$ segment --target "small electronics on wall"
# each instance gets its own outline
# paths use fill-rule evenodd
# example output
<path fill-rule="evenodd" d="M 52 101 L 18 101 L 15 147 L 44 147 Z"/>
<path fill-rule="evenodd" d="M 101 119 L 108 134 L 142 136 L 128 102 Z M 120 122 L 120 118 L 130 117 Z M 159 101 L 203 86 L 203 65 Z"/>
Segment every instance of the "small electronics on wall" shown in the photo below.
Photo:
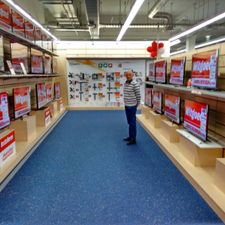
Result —
<path fill-rule="evenodd" d="M 155 81 L 155 63 L 152 61 L 147 61 L 146 64 L 146 70 L 147 72 L 146 77 L 148 81 Z"/>
<path fill-rule="evenodd" d="M 154 90 L 153 91 L 153 98 L 152 102 L 154 111 L 156 111 L 156 112 L 161 114 L 163 113 L 162 106 L 163 96 L 162 92 Z"/>
<path fill-rule="evenodd" d="M 14 118 L 16 119 L 28 114 L 31 110 L 31 98 L 30 94 L 31 90 L 30 87 L 20 87 L 18 88 L 13 88 L 14 110 Z"/>
<path fill-rule="evenodd" d="M 165 94 L 164 111 L 165 116 L 173 122 L 177 123 L 178 125 L 180 122 L 180 110 L 181 106 L 180 101 L 180 97 L 172 95 Z"/>
<path fill-rule="evenodd" d="M 36 74 L 42 74 L 44 73 L 43 60 L 43 53 L 40 51 L 33 49 L 31 49 L 31 73 Z"/>
<path fill-rule="evenodd" d="M 145 105 L 151 107 L 152 107 L 152 93 L 153 89 L 151 88 L 147 88 L 146 86 L 145 91 Z"/>
<path fill-rule="evenodd" d="M 215 89 L 217 86 L 217 81 L 218 61 L 218 50 L 211 50 L 213 51 L 201 52 L 203 53 L 194 54 L 192 57 L 192 86 Z"/>
<path fill-rule="evenodd" d="M 207 137 L 208 127 L 207 129 L 208 123 L 208 105 L 206 104 L 201 103 L 193 101 L 187 100 L 185 100 L 184 113 L 184 127 L 190 132 L 204 141 L 208 140 L 207 139 Z"/>
<path fill-rule="evenodd" d="M 28 55 L 29 55 L 28 51 L 28 47 L 20 44 L 18 43 L 11 43 L 11 49 L 12 65 L 16 73 L 23 73 L 22 66 L 21 68 L 21 64 L 22 62 L 25 68 L 27 72 L 28 70 L 29 72 L 28 61 Z"/>
<path fill-rule="evenodd" d="M 8 94 L 5 92 L 1 92 L 0 95 L 0 129 L 1 129 L 9 125 L 10 124 L 9 107 L 8 98 Z"/>
<path fill-rule="evenodd" d="M 159 83 L 166 83 L 166 72 L 167 64 L 165 60 L 160 61 L 156 62 L 155 63 L 155 81 Z"/>
<path fill-rule="evenodd" d="M 49 55 L 45 54 L 44 57 L 44 70 L 45 74 L 51 74 L 52 72 L 52 57 Z"/>
<path fill-rule="evenodd" d="M 36 97 L 37 105 L 37 109 L 40 109 L 44 107 L 47 103 L 47 96 L 45 83 L 40 83 L 36 84 Z"/>
<path fill-rule="evenodd" d="M 173 59 L 171 60 L 170 75 L 170 79 L 169 83 L 171 84 L 178 85 L 183 85 L 184 83 L 185 66 L 185 57 L 183 58 Z"/>
<path fill-rule="evenodd" d="M 53 86 L 51 82 L 48 82 L 45 84 L 46 88 L 46 93 L 47 103 L 51 102 L 53 99 L 53 87 L 52 89 Z"/>
<path fill-rule="evenodd" d="M 54 95 L 56 100 L 61 98 L 61 91 L 60 82 L 55 82 L 54 85 Z"/>

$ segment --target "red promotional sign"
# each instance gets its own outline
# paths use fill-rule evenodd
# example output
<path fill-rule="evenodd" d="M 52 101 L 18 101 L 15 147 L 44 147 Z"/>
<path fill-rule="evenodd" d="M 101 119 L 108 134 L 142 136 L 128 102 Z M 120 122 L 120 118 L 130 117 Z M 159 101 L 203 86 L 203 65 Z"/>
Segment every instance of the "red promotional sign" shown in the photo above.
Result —
<path fill-rule="evenodd" d="M 155 66 L 154 62 L 147 62 L 147 76 L 150 82 L 151 81 L 155 81 Z"/>
<path fill-rule="evenodd" d="M 155 62 L 155 78 L 156 82 L 163 83 L 167 82 L 166 81 L 166 61 L 158 61 L 160 62 Z"/>
<path fill-rule="evenodd" d="M 60 99 L 61 97 L 61 93 L 60 82 L 56 82 L 54 85 L 54 87 L 55 99 Z"/>
<path fill-rule="evenodd" d="M 30 41 L 34 41 L 34 26 L 31 22 L 27 21 L 25 23 L 25 32 L 26 38 L 30 40 Z"/>
<path fill-rule="evenodd" d="M 18 118 L 24 115 L 25 115 L 31 111 L 31 107 L 30 92 L 30 87 L 22 87 L 20 88 L 15 88 L 13 89 L 14 101 L 14 110 L 15 118 Z"/>
<path fill-rule="evenodd" d="M 14 11 L 12 11 L 12 16 L 13 28 L 13 32 L 14 32 L 19 35 L 24 37 L 25 35 L 24 30 L 25 32 L 24 27 L 25 29 L 24 24 L 24 18 L 18 13 Z"/>
<path fill-rule="evenodd" d="M 174 122 L 178 123 L 179 125 L 180 121 L 180 97 L 171 95 L 167 95 L 166 93 L 165 98 L 164 113 L 168 118 Z"/>
<path fill-rule="evenodd" d="M 10 123 L 9 111 L 8 100 L 8 96 L 6 92 L 2 92 L 1 94 L 0 92 L 0 129 L 5 127 L 9 125 Z"/>
<path fill-rule="evenodd" d="M 162 92 L 158 91 L 155 91 L 154 89 L 153 94 L 153 108 L 156 112 L 161 113 L 162 113 Z"/>
<path fill-rule="evenodd" d="M 46 83 L 46 88 L 47 102 L 48 102 L 52 101 L 53 97 L 52 90 L 53 92 L 52 87 L 52 83 Z"/>
<path fill-rule="evenodd" d="M 1 26 L 7 29 L 7 30 L 11 30 L 11 15 L 9 6 L 4 3 L 4 2 L 0 0 L 0 26 Z"/>
<path fill-rule="evenodd" d="M 212 50 L 214 51 L 210 51 L 196 54 L 192 56 L 192 85 L 195 86 L 211 88 L 216 88 L 217 76 L 217 70 L 218 54 L 218 50 Z"/>
<path fill-rule="evenodd" d="M 181 59 L 172 59 L 171 62 L 171 66 L 170 79 L 170 83 L 173 84 L 183 85 L 184 79 L 184 74 L 185 62 L 185 58 Z"/>
<path fill-rule="evenodd" d="M 45 83 L 38 83 L 40 84 L 36 84 L 37 100 L 37 105 L 38 109 L 39 109 L 46 105 L 47 104 L 47 100 L 46 89 Z"/>
<path fill-rule="evenodd" d="M 185 100 L 184 125 L 184 127 L 197 136 L 203 140 L 206 140 L 207 136 L 207 131 L 208 111 L 208 105 L 192 101 L 188 100 Z"/>
<path fill-rule="evenodd" d="M 39 73 L 39 74 L 43 73 L 43 61 L 42 56 L 32 55 L 31 60 L 31 72 L 34 73 Z"/>
<path fill-rule="evenodd" d="M 148 107 L 152 107 L 152 88 L 146 88 L 145 91 L 145 105 L 150 106 Z"/>

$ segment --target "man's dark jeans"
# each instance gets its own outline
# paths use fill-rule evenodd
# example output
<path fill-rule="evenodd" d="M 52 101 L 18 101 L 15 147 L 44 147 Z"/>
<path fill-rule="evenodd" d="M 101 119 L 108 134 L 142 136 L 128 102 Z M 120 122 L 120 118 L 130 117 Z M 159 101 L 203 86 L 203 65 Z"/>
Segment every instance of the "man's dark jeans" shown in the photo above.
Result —
<path fill-rule="evenodd" d="M 128 124 L 129 124 L 129 138 L 133 140 L 136 140 L 136 118 L 137 106 L 125 106 L 125 110 Z"/>

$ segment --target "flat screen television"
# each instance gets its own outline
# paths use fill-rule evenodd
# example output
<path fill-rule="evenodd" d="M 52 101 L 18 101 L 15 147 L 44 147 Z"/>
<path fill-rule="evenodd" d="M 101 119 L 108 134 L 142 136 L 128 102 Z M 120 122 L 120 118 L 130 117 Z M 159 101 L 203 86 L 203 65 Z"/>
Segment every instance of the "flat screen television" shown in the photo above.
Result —
<path fill-rule="evenodd" d="M 155 65 L 153 61 L 147 61 L 146 64 L 147 75 L 146 75 L 149 81 L 155 81 Z"/>
<path fill-rule="evenodd" d="M 184 83 L 185 64 L 185 58 L 182 58 L 178 59 L 172 59 L 171 62 L 170 75 L 170 79 L 169 83 L 171 84 L 178 85 L 183 85 Z"/>
<path fill-rule="evenodd" d="M 41 47 L 43 46 L 42 39 L 42 32 L 40 28 L 39 27 L 35 27 L 34 31 L 35 35 L 34 34 L 35 40 L 35 44 L 36 44 Z"/>
<path fill-rule="evenodd" d="M 152 107 L 152 90 L 154 89 L 150 88 L 145 88 L 145 105 L 149 107 Z"/>
<path fill-rule="evenodd" d="M 208 119 L 208 112 L 209 108 L 207 104 L 205 104 L 193 101 L 187 100 L 185 100 L 184 113 L 184 127 L 190 132 L 194 135 L 201 139 L 201 140 L 206 141 L 207 139 Z"/>
<path fill-rule="evenodd" d="M 175 123 L 180 124 L 180 110 L 181 106 L 180 101 L 180 97 L 172 95 L 165 94 L 164 109 L 164 115 L 170 120 Z"/>
<path fill-rule="evenodd" d="M 9 125 L 10 123 L 9 107 L 8 98 L 8 94 L 5 92 L 1 92 L 0 95 L 0 129 L 1 129 Z"/>
<path fill-rule="evenodd" d="M 217 87 L 217 81 L 218 61 L 218 50 L 213 50 L 205 52 L 201 53 L 195 54 L 192 56 L 192 86 L 214 89 Z"/>
<path fill-rule="evenodd" d="M 56 100 L 61 98 L 61 91 L 60 82 L 55 82 L 54 85 L 54 95 Z"/>
<path fill-rule="evenodd" d="M 44 73 L 43 60 L 43 53 L 40 51 L 33 49 L 31 49 L 31 73 L 36 74 L 42 74 Z"/>
<path fill-rule="evenodd" d="M 53 92 L 52 83 L 49 82 L 45 84 L 46 88 L 46 93 L 47 103 L 52 101 L 53 99 Z"/>
<path fill-rule="evenodd" d="M 25 22 L 23 16 L 22 16 L 18 13 L 17 12 L 12 10 L 12 21 L 13 33 L 14 33 L 20 36 L 25 37 Z"/>
<path fill-rule="evenodd" d="M 34 42 L 34 26 L 31 22 L 27 21 L 25 21 L 25 37 L 32 42 Z"/>
<path fill-rule="evenodd" d="M 165 60 L 160 61 L 156 62 L 155 63 L 155 81 L 159 83 L 166 83 L 166 72 L 167 64 Z"/>
<path fill-rule="evenodd" d="M 12 65 L 16 73 L 23 73 L 23 71 L 20 63 L 23 63 L 27 72 L 29 73 L 28 62 L 28 48 L 27 46 L 16 43 L 11 43 L 11 49 Z"/>
<path fill-rule="evenodd" d="M 11 11 L 9 6 L 2 1 L 0 0 L 0 7 L 1 11 L 0 16 L 0 26 L 4 28 L 6 30 L 10 31 L 12 30 L 11 21 Z"/>
<path fill-rule="evenodd" d="M 31 91 L 30 87 L 20 87 L 18 88 L 13 88 L 14 107 L 14 118 L 16 119 L 28 114 L 31 110 L 31 94 L 30 96 Z"/>
<path fill-rule="evenodd" d="M 45 83 L 40 83 L 36 84 L 36 97 L 37 105 L 37 109 L 40 109 L 44 107 L 47 103 L 47 96 Z"/>
<path fill-rule="evenodd" d="M 153 108 L 155 112 L 156 110 L 156 112 L 161 114 L 163 113 L 162 106 L 163 97 L 162 92 L 154 90 L 153 91 Z"/>
<path fill-rule="evenodd" d="M 52 57 L 49 55 L 45 54 L 44 59 L 44 70 L 45 74 L 51 74 L 52 72 Z"/>

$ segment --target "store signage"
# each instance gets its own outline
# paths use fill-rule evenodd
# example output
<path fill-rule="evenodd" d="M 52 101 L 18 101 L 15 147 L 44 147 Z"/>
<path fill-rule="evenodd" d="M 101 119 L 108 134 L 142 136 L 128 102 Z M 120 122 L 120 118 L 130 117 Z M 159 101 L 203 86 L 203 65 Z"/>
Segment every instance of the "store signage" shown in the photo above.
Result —
<path fill-rule="evenodd" d="M 12 131 L 8 133 L 8 134 L 1 138 L 0 139 L 0 166 L 1 166 L 12 156 L 16 153 L 15 137 L 15 133 L 13 129 Z"/>
<path fill-rule="evenodd" d="M 46 109 L 45 110 L 45 126 L 48 126 L 51 122 L 51 111 L 49 107 Z"/>
<path fill-rule="evenodd" d="M 180 122 L 180 97 L 171 95 L 167 95 L 166 93 L 165 98 L 164 113 L 168 118 L 174 122 L 179 124 Z"/>
<path fill-rule="evenodd" d="M 203 140 L 206 140 L 207 136 L 207 132 L 208 112 L 208 105 L 192 101 L 188 100 L 185 100 L 184 119 L 184 127 L 189 130 L 189 131 Z"/>
<path fill-rule="evenodd" d="M 56 82 L 55 84 L 54 82 L 54 89 L 55 99 L 60 99 L 61 97 L 61 93 L 60 82 Z"/>
<path fill-rule="evenodd" d="M 151 107 L 152 107 L 152 88 L 145 88 L 145 105 Z"/>
<path fill-rule="evenodd" d="M 161 113 L 162 113 L 162 93 L 159 91 L 155 91 L 154 89 L 153 94 L 153 108 L 156 112 Z"/>
<path fill-rule="evenodd" d="M 46 91 L 45 83 L 38 83 L 40 84 L 36 84 L 37 98 L 37 103 L 38 109 L 39 109 L 46 105 L 47 104 L 47 100 Z"/>
<path fill-rule="evenodd" d="M 15 88 L 13 89 L 14 101 L 14 112 L 15 118 L 18 118 L 23 116 L 24 115 L 25 115 L 31 111 L 31 104 L 30 91 L 30 87 L 23 87 L 19 88 Z"/>
<path fill-rule="evenodd" d="M 160 62 L 155 62 L 155 81 L 161 83 L 165 83 L 166 81 L 166 61 L 158 61 Z"/>
<path fill-rule="evenodd" d="M 11 15 L 9 6 L 4 3 L 4 2 L 0 0 L 0 26 L 1 26 L 7 29 L 7 30 L 11 30 Z"/>
<path fill-rule="evenodd" d="M 113 66 L 113 64 L 111 63 L 99 63 L 98 66 L 100 68 L 112 68 Z"/>
<path fill-rule="evenodd" d="M 183 85 L 184 81 L 184 76 L 185 62 L 185 58 L 181 59 L 172 59 L 171 62 L 170 80 L 171 85 L 172 84 Z"/>
<path fill-rule="evenodd" d="M 52 90 L 53 92 L 52 87 L 52 83 L 46 83 L 46 88 L 47 102 L 48 102 L 52 101 L 53 97 Z"/>
<path fill-rule="evenodd" d="M 51 56 L 45 55 L 44 60 L 45 67 L 44 65 L 45 72 L 46 74 L 50 74 L 52 72 L 51 69 L 51 65 L 52 59 L 51 61 Z"/>
<path fill-rule="evenodd" d="M 32 73 L 43 73 L 43 61 L 42 56 L 32 55 L 32 61 L 31 59 L 32 67 Z"/>
<path fill-rule="evenodd" d="M 150 62 L 152 63 L 147 64 L 147 76 L 150 82 L 151 81 L 155 81 L 155 66 L 154 62 Z"/>
<path fill-rule="evenodd" d="M 34 41 L 34 26 L 31 22 L 27 21 L 25 23 L 25 32 L 26 38 L 30 40 L 30 41 Z"/>
<path fill-rule="evenodd" d="M 24 29 L 25 28 L 24 25 L 24 18 L 18 13 L 14 11 L 12 11 L 12 15 L 13 27 L 13 32 L 23 37 L 25 36 Z"/>
<path fill-rule="evenodd" d="M 9 125 L 10 123 L 9 111 L 8 98 L 8 94 L 5 92 L 1 92 L 0 95 L 0 129 L 5 127 Z"/>
<path fill-rule="evenodd" d="M 210 88 L 216 88 L 217 78 L 217 70 L 218 54 L 218 50 L 212 50 L 214 51 L 210 51 L 196 54 L 192 56 L 192 86 L 196 86 Z"/>

